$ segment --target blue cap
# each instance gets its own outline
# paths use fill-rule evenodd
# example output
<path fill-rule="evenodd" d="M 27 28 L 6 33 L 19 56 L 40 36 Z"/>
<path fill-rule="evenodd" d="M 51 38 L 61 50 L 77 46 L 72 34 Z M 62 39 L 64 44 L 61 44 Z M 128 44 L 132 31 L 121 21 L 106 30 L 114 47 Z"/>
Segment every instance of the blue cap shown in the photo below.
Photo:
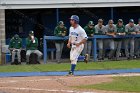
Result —
<path fill-rule="evenodd" d="M 77 21 L 75 22 L 78 23 L 79 23 L 79 17 L 76 15 L 72 15 L 70 19 Z"/>

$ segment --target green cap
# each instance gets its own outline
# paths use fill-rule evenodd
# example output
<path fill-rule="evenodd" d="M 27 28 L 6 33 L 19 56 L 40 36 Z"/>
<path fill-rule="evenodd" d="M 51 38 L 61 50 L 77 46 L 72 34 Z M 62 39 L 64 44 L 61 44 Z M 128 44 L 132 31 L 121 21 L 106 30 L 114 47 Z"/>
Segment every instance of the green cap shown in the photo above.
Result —
<path fill-rule="evenodd" d="M 122 19 L 118 19 L 118 22 L 123 22 L 123 20 Z"/>
<path fill-rule="evenodd" d="M 134 20 L 132 19 L 130 19 L 129 22 L 134 23 Z"/>
<path fill-rule="evenodd" d="M 34 31 L 30 31 L 29 34 L 34 35 Z"/>
<path fill-rule="evenodd" d="M 64 25 L 64 22 L 63 21 L 59 21 L 58 24 L 59 25 Z"/>
<path fill-rule="evenodd" d="M 89 21 L 88 24 L 89 25 L 94 25 L 93 21 Z"/>

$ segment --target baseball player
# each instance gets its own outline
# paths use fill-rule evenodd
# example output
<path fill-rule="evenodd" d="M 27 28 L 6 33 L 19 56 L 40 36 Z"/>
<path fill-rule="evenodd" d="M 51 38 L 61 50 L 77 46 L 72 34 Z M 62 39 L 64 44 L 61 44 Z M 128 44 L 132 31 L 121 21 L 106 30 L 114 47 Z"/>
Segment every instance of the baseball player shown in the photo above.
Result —
<path fill-rule="evenodd" d="M 112 23 L 114 23 L 113 20 L 109 20 L 108 22 L 108 26 L 107 24 L 105 28 L 106 32 L 105 30 L 106 34 L 107 35 L 113 37 L 111 39 L 107 39 L 108 43 L 109 41 L 109 46 L 110 50 L 109 57 L 107 58 L 111 59 L 114 59 L 114 54 L 115 50 L 114 52 L 115 47 L 114 40 L 113 38 L 117 35 L 115 35 L 116 30 L 116 26 Z"/>
<path fill-rule="evenodd" d="M 132 38 L 127 38 L 124 43 L 125 43 L 125 54 L 128 60 L 129 59 L 133 59 L 134 57 L 134 37 L 130 37 Z M 126 34 L 129 35 L 136 35 L 137 29 L 135 23 L 134 25 L 134 20 L 132 19 L 130 19 L 128 24 L 125 26 Z M 128 50 L 128 45 L 130 44 L 130 54 Z"/>
<path fill-rule="evenodd" d="M 18 61 L 19 65 L 21 62 L 21 54 L 20 54 L 22 46 L 22 39 L 18 36 L 20 35 L 15 34 L 17 35 L 13 35 L 15 36 L 10 40 L 9 49 L 11 51 L 12 57 L 12 63 L 10 64 L 16 64 L 14 62 L 16 53 L 17 53 Z"/>
<path fill-rule="evenodd" d="M 56 26 L 54 31 L 54 35 L 57 36 L 61 37 L 66 36 L 67 32 L 67 28 L 64 26 L 64 22 L 63 21 L 59 21 L 58 26 Z M 55 41 L 56 51 L 56 59 L 59 64 L 60 62 L 61 56 L 64 44 L 64 41 Z"/>
<path fill-rule="evenodd" d="M 125 34 L 125 26 L 123 24 L 123 20 L 121 19 L 119 19 L 117 25 L 116 24 L 116 29 L 117 29 L 115 34 L 118 36 L 124 36 Z M 114 38 L 115 44 L 116 56 L 115 54 L 116 58 L 114 59 L 119 60 L 120 53 L 123 39 L 119 38 L 116 38 L 115 40 Z"/>
<path fill-rule="evenodd" d="M 95 32 L 94 24 L 93 21 L 89 21 L 87 25 L 87 26 L 84 27 L 84 29 L 88 37 L 93 37 L 93 36 Z M 92 40 L 88 40 L 85 44 L 85 45 L 83 50 L 85 56 L 87 53 L 89 58 L 87 59 L 90 60 L 90 56 L 92 49 L 91 51 L 92 47 L 91 49 L 92 45 Z"/>
<path fill-rule="evenodd" d="M 42 56 L 43 55 L 38 49 L 38 40 L 35 36 L 34 38 L 34 31 L 30 31 L 29 34 L 28 38 L 26 38 L 26 51 L 27 49 L 26 55 L 27 65 L 29 62 L 29 58 L 31 53 L 36 53 L 38 56 L 38 61 Z"/>
<path fill-rule="evenodd" d="M 70 30 L 69 34 L 69 38 L 67 46 L 69 49 L 71 47 L 70 55 L 71 65 L 71 69 L 69 73 L 69 75 L 73 75 L 74 73 L 75 68 L 77 63 L 78 58 L 82 51 L 84 47 L 85 42 L 86 42 L 88 37 L 87 36 L 86 32 L 85 31 L 79 24 L 79 17 L 76 15 L 72 15 L 70 19 L 70 22 L 71 26 L 69 30 Z"/>
<path fill-rule="evenodd" d="M 103 25 L 103 21 L 104 20 L 100 19 L 99 18 L 98 23 L 99 24 L 95 25 L 95 34 L 98 35 L 104 35 L 105 33 L 105 26 Z M 100 61 L 104 59 L 103 54 L 103 39 L 97 39 L 97 44 L 99 48 L 99 51 L 98 60 L 100 60 Z"/>
<path fill-rule="evenodd" d="M 140 58 L 140 38 L 136 38 L 135 41 L 135 54 L 136 58 Z M 140 19 L 138 19 L 137 30 L 137 35 L 140 35 Z"/>

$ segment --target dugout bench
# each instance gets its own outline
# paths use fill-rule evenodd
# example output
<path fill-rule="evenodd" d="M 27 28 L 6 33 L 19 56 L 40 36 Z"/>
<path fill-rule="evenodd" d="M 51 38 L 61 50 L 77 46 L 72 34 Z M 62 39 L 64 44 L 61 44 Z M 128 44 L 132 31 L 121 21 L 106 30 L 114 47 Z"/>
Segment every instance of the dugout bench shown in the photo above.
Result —
<path fill-rule="evenodd" d="M 43 45 L 44 43 L 43 48 L 44 58 L 43 56 L 44 64 L 48 63 L 47 62 L 47 55 L 48 57 L 47 50 L 48 52 L 47 45 L 47 41 L 52 40 L 56 41 L 57 40 L 68 40 L 68 36 L 63 37 L 51 36 L 44 36 L 43 39 Z M 113 36 L 103 35 L 93 35 L 95 36 L 88 38 L 91 39 L 92 39 L 93 49 L 96 50 L 96 51 L 91 52 L 93 53 L 93 59 L 95 63 L 97 60 L 97 43 L 96 44 L 97 39 L 106 39 L 113 38 L 115 37 L 111 37 Z M 115 38 L 132 38 L 135 37 L 133 38 L 138 38 L 139 37 L 140 39 L 140 35 L 128 35 L 124 36 L 116 36 Z"/>

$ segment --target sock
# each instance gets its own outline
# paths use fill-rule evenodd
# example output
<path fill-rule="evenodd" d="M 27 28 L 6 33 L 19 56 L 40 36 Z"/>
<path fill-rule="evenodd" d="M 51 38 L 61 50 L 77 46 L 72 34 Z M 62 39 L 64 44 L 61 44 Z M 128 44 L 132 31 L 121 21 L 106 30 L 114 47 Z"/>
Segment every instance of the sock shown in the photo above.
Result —
<path fill-rule="evenodd" d="M 85 57 L 86 56 L 79 56 L 78 59 L 78 61 L 84 61 Z"/>
<path fill-rule="evenodd" d="M 71 72 L 73 73 L 75 69 L 76 65 L 77 64 L 71 64 Z"/>

